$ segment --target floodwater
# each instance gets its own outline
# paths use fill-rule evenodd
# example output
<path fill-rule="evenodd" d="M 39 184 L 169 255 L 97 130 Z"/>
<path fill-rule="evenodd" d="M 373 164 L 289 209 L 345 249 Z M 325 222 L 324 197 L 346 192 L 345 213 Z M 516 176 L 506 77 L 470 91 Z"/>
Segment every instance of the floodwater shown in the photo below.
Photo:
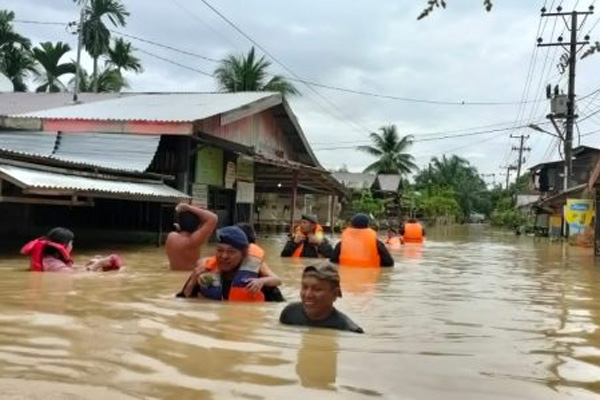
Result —
<path fill-rule="evenodd" d="M 495 231 L 483 225 L 432 230 L 425 246 L 406 246 L 395 252 L 396 268 L 383 270 L 343 270 L 343 297 L 337 305 L 365 329 L 365 335 L 316 329 L 304 329 L 278 325 L 278 315 L 284 304 L 231 304 L 173 298 L 188 274 L 167 271 L 161 249 L 147 247 L 120 251 L 128 266 L 125 272 L 103 274 L 37 274 L 23 271 L 27 260 L 13 257 L 0 258 L 0 399 L 286 399 L 579 399 L 600 399 L 600 266 L 595 266 L 591 251 Z M 283 291 L 290 301 L 298 298 L 299 276 L 304 260 L 281 260 L 277 255 L 283 238 L 269 238 L 262 241 L 269 254 L 268 262 L 285 282 Z M 82 261 L 94 254 L 79 252 L 76 259 Z"/>

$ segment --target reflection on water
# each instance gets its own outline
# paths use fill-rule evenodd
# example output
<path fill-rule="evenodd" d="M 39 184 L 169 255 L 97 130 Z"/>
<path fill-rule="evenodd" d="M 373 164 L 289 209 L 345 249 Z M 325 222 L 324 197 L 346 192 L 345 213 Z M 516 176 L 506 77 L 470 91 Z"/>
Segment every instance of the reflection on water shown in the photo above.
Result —
<path fill-rule="evenodd" d="M 570 248 L 555 243 L 493 231 L 484 226 L 430 229 L 425 246 L 405 246 L 392 252 L 398 264 L 392 269 L 343 269 L 340 307 L 368 332 L 364 335 L 278 325 L 278 316 L 283 304 L 223 304 L 208 301 L 174 299 L 173 294 L 181 287 L 187 273 L 168 272 L 161 249 L 145 248 L 122 251 L 128 267 L 125 272 L 108 274 L 35 274 L 23 271 L 27 260 L 7 257 L 0 259 L 0 387 L 1 398 L 180 399 L 257 399 L 281 397 L 288 399 L 362 399 L 366 398 L 425 399 L 597 399 L 600 394 L 600 275 L 589 250 Z M 300 273 L 307 260 L 276 258 L 284 238 L 267 238 L 262 243 L 269 251 L 268 263 L 285 281 L 284 293 L 289 300 L 297 300 Z M 81 261 L 94 254 L 80 254 Z"/>

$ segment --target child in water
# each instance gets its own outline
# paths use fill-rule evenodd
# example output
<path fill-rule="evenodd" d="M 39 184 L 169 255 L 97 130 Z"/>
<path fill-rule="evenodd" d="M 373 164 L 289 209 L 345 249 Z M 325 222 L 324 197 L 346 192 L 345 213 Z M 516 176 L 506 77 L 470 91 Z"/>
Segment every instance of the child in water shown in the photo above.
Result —
<path fill-rule="evenodd" d="M 21 250 L 21 254 L 31 256 L 30 268 L 32 271 L 43 272 L 75 272 L 78 268 L 74 265 L 71 255 L 73 247 L 74 234 L 69 229 L 58 227 L 51 230 L 43 237 L 28 242 Z M 113 254 L 106 257 L 97 256 L 92 259 L 85 265 L 85 269 L 89 271 L 102 271 L 117 270 L 121 268 L 122 262 L 119 256 Z"/>

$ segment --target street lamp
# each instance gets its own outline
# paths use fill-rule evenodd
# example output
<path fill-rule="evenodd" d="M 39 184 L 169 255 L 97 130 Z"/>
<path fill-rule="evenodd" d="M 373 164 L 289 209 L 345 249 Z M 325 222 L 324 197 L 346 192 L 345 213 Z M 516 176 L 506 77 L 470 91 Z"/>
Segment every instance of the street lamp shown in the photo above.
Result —
<path fill-rule="evenodd" d="M 562 135 L 558 135 L 551 132 L 545 130 L 540 127 L 539 125 L 531 123 L 527 127 L 539 132 L 545 133 L 554 137 L 558 138 L 562 140 Z"/>

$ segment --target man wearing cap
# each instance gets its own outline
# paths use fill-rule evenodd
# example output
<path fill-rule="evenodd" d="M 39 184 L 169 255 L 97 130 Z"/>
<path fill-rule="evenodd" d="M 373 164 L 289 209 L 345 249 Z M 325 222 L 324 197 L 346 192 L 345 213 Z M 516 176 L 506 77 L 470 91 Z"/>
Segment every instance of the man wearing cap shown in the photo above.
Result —
<path fill-rule="evenodd" d="M 331 261 L 345 266 L 366 267 L 390 267 L 394 266 L 394 259 L 390 254 L 384 243 L 377 238 L 377 233 L 369 227 L 370 219 L 367 215 L 358 213 L 352 218 L 350 227 L 346 228 L 342 234 L 341 239 L 334 249 L 331 257 Z"/>
<path fill-rule="evenodd" d="M 282 282 L 264 262 L 264 253 L 256 246 L 250 246 L 245 232 L 237 226 L 228 226 L 217 231 L 217 242 L 214 256 L 201 260 L 188 279 L 178 297 L 201 297 L 216 300 L 243 301 L 247 302 L 262 301 L 285 301 L 278 287 Z"/>
<path fill-rule="evenodd" d="M 192 270 L 200 258 L 200 251 L 201 247 L 210 237 L 213 233 L 217 224 L 218 217 L 213 213 L 207 210 L 184 203 L 180 203 L 175 208 L 176 216 L 175 231 L 171 232 L 167 237 L 165 245 L 165 251 L 169 260 L 170 269 L 175 270 Z"/>
<path fill-rule="evenodd" d="M 289 325 L 320 327 L 360 333 L 364 333 L 363 329 L 356 324 L 348 317 L 333 306 L 338 297 L 342 296 L 340 285 L 340 278 L 336 267 L 328 261 L 324 261 L 318 264 L 306 267 L 303 272 L 300 293 L 301 302 L 292 303 L 285 307 L 280 316 L 280 322 Z"/>
<path fill-rule="evenodd" d="M 303 214 L 301 218 L 301 223 L 295 228 L 293 233 L 281 253 L 281 257 L 298 257 L 315 258 L 322 257 L 327 258 L 331 257 L 333 249 L 330 243 L 324 236 L 322 227 L 318 224 L 318 220 L 315 215 Z"/>

